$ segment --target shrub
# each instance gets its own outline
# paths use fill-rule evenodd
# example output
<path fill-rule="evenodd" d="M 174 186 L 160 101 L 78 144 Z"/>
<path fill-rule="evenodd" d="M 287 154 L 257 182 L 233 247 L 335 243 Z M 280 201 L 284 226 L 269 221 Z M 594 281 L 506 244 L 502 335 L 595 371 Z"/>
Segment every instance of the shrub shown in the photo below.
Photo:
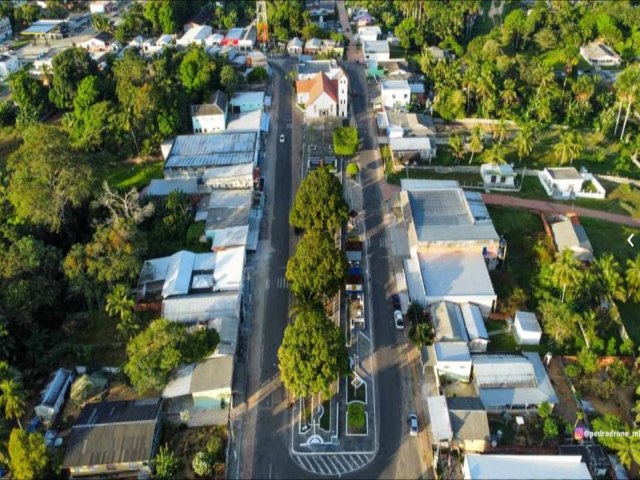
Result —
<path fill-rule="evenodd" d="M 247 81 L 250 83 L 258 83 L 265 82 L 268 78 L 268 73 L 266 69 L 262 67 L 255 67 L 247 76 Z"/>
<path fill-rule="evenodd" d="M 348 405 L 348 418 L 349 422 L 350 430 L 360 432 L 364 431 L 366 426 L 366 417 L 365 406 L 360 403 L 352 403 Z"/>
<path fill-rule="evenodd" d="M 424 322 L 417 325 L 412 326 L 409 332 L 409 336 L 412 341 L 415 345 L 419 347 L 426 346 L 433 344 L 435 337 L 433 329 L 430 323 Z"/>
<path fill-rule="evenodd" d="M 215 436 L 208 441 L 206 448 L 206 452 L 210 457 L 214 464 L 215 463 L 224 461 L 224 442 L 219 437 Z"/>
<path fill-rule="evenodd" d="M 213 463 L 210 455 L 206 452 L 200 450 L 195 456 L 192 462 L 192 466 L 193 472 L 197 475 L 202 477 L 211 475 L 213 466 Z"/>
<path fill-rule="evenodd" d="M 180 461 L 176 454 L 166 445 L 161 446 L 158 453 L 155 457 L 152 463 L 155 473 L 154 479 L 169 480 L 176 476 L 180 469 Z"/>
<path fill-rule="evenodd" d="M 545 438 L 549 439 L 553 438 L 557 438 L 559 434 L 559 430 L 558 425 L 555 420 L 551 417 L 547 417 L 544 422 L 543 429 L 543 433 Z"/>
<path fill-rule="evenodd" d="M 544 419 L 548 418 L 551 414 L 553 408 L 549 402 L 545 401 L 546 402 L 541 403 L 538 408 L 538 413 L 541 418 Z"/>
<path fill-rule="evenodd" d="M 567 375 L 571 378 L 576 378 L 581 375 L 582 371 L 581 367 L 579 365 L 575 364 L 570 364 L 565 367 L 565 371 Z"/>
<path fill-rule="evenodd" d="M 356 163 L 349 163 L 347 167 L 346 171 L 349 176 L 349 177 L 353 178 L 357 176 L 360 170 L 359 165 Z"/>
<path fill-rule="evenodd" d="M 632 377 L 631 373 L 627 366 L 622 362 L 618 359 L 616 359 L 613 364 L 609 365 L 608 371 L 618 384 L 624 387 L 630 384 Z"/>
<path fill-rule="evenodd" d="M 585 374 L 590 374 L 594 373 L 598 371 L 598 355 L 586 348 L 584 348 L 578 353 L 577 358 L 578 362 Z"/>

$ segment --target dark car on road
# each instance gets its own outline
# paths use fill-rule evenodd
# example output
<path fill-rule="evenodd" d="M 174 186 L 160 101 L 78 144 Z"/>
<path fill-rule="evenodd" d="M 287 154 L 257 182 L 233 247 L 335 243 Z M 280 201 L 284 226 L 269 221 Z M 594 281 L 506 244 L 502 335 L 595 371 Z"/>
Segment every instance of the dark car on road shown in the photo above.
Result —
<path fill-rule="evenodd" d="M 399 295 L 395 294 L 394 293 L 391 297 L 391 299 L 394 310 L 401 310 L 401 306 L 400 299 Z"/>

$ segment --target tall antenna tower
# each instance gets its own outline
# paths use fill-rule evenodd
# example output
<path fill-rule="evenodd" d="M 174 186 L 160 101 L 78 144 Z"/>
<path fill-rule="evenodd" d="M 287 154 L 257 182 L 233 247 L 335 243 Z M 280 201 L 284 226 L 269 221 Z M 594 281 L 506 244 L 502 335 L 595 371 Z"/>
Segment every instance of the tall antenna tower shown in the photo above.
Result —
<path fill-rule="evenodd" d="M 269 39 L 268 32 L 268 28 L 267 9 L 266 0 L 256 0 L 257 33 L 257 37 L 258 43 L 264 46 L 268 45 Z"/>

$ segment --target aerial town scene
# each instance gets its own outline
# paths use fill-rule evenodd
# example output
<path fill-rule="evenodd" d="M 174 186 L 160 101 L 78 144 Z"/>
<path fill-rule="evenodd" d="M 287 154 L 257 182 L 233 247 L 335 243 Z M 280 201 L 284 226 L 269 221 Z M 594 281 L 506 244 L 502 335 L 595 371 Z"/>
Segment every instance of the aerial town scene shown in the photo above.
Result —
<path fill-rule="evenodd" d="M 0 479 L 466 479 L 640 479 L 640 0 L 0 0 Z"/>

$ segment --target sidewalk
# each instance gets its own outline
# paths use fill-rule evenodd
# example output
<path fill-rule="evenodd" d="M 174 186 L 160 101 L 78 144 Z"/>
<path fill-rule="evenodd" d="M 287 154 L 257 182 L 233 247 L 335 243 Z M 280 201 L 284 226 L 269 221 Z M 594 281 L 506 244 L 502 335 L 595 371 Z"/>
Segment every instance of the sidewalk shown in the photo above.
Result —
<path fill-rule="evenodd" d="M 640 220 L 620 214 L 616 214 L 604 211 L 585 208 L 537 200 L 525 199 L 513 196 L 494 194 L 483 194 L 482 197 L 485 203 L 489 205 L 496 205 L 527 209 L 533 211 L 554 214 L 565 214 L 573 212 L 579 216 L 602 220 L 631 227 L 640 228 Z"/>

